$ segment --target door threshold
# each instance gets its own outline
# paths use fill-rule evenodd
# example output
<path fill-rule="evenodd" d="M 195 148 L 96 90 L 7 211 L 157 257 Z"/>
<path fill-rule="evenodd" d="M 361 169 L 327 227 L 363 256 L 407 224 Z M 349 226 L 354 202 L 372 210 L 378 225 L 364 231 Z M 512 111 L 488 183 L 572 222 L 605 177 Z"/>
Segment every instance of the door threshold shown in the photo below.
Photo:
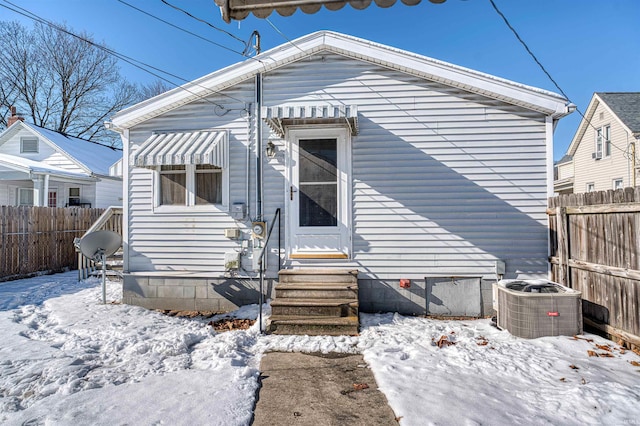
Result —
<path fill-rule="evenodd" d="M 290 259 L 349 259 L 348 255 L 343 253 L 297 253 L 289 255 Z"/>

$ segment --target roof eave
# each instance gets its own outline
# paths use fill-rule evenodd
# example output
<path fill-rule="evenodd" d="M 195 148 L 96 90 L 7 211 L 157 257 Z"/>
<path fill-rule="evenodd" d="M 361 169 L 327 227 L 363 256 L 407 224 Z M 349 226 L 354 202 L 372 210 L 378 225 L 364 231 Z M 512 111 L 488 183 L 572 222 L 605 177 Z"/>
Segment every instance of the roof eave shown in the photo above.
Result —
<path fill-rule="evenodd" d="M 225 89 L 250 78 L 259 72 L 266 72 L 324 50 L 361 60 L 482 95 L 533 110 L 558 119 L 570 113 L 566 99 L 558 94 L 518 83 L 413 53 L 350 36 L 326 31 L 320 31 L 276 47 L 246 61 L 234 64 L 170 91 L 119 112 L 112 117 L 113 124 L 121 128 L 128 128 L 181 106 Z"/>

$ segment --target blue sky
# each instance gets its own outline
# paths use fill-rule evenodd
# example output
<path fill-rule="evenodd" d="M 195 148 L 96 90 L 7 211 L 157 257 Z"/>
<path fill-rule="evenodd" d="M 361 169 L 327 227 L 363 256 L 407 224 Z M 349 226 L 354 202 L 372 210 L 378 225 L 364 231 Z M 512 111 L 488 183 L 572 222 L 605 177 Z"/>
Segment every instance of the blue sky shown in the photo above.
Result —
<path fill-rule="evenodd" d="M 332 30 L 368 39 L 526 84 L 558 92 L 556 88 L 525 50 L 495 11 L 488 0 L 449 0 L 439 5 L 424 0 L 417 6 L 405 6 L 399 1 L 393 7 L 382 9 L 373 4 L 365 10 L 356 10 L 347 5 L 339 11 L 331 12 L 324 9 L 310 16 L 299 11 L 288 17 L 272 14 L 268 22 L 251 16 L 240 22 L 224 23 L 213 0 L 167 0 L 245 41 L 255 29 L 261 34 L 263 51 L 316 30 Z M 494 0 L 529 47 L 572 101 L 584 112 L 594 91 L 640 91 L 640 0 Z M 65 23 L 76 31 L 84 30 L 116 51 L 186 79 L 191 80 L 244 59 L 241 55 L 228 50 L 243 51 L 243 44 L 226 34 L 193 19 L 157 0 L 122 0 L 229 49 L 223 48 L 180 31 L 139 12 L 116 0 L 9 0 L 46 19 Z M 555 135 L 554 159 L 559 159 L 565 152 L 580 121 L 579 113 L 575 113 L 559 122 Z M 124 63 L 121 71 L 131 82 L 148 83 L 157 78 Z M 0 19 L 29 22 L 26 18 L 0 7 Z"/>

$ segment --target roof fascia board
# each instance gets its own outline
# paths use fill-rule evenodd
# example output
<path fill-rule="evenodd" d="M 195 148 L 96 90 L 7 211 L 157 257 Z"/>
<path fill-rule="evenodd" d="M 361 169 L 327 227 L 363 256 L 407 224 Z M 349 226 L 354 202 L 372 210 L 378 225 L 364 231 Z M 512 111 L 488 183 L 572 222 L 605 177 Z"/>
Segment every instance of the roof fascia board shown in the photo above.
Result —
<path fill-rule="evenodd" d="M 4 144 L 6 142 L 10 139 L 18 132 L 20 128 L 22 128 L 26 127 L 26 124 L 20 120 L 18 120 L 13 124 L 9 127 L 4 130 L 0 136 L 0 145 Z"/>
<path fill-rule="evenodd" d="M 294 45 L 284 44 L 264 52 L 257 56 L 221 69 L 153 98 L 119 112 L 112 117 L 113 124 L 121 128 L 128 128 L 189 103 L 218 93 L 250 78 L 260 72 L 267 72 L 305 57 L 309 56 L 322 49 L 316 33 L 296 41 Z"/>
<path fill-rule="evenodd" d="M 122 128 L 128 128 L 183 105 L 221 91 L 251 77 L 260 72 L 267 72 L 316 53 L 325 50 L 407 73 L 537 111 L 558 119 L 567 114 L 566 99 L 557 94 L 479 72 L 416 54 L 354 37 L 336 33 L 321 31 L 304 36 L 292 42 L 280 45 L 257 56 L 229 66 L 117 113 L 111 118 L 115 126 Z"/>
<path fill-rule="evenodd" d="M 577 150 L 579 144 L 583 137 L 589 123 L 597 107 L 600 102 L 600 98 L 594 93 L 587 108 L 585 113 L 571 142 L 567 151 L 567 155 L 573 156 Z"/>
<path fill-rule="evenodd" d="M 557 118 L 567 114 L 566 99 L 557 94 L 497 77 L 459 66 L 398 49 L 355 38 L 353 39 L 335 34 L 326 34 L 327 45 L 334 48 L 337 53 L 363 60 L 448 85 L 514 104 L 527 107 Z"/>

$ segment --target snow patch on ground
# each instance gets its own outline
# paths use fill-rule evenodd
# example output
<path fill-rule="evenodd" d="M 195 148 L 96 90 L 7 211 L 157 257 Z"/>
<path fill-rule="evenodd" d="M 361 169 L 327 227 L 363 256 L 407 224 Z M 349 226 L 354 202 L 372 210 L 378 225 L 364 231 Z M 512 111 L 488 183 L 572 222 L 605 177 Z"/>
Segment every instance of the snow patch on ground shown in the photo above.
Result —
<path fill-rule="evenodd" d="M 519 339 L 492 326 L 488 320 L 441 321 L 390 314 L 361 315 L 361 335 L 356 337 L 261 336 L 257 322 L 250 329 L 216 333 L 208 323 L 224 316 L 257 319 L 257 306 L 247 306 L 233 313 L 212 318 L 179 318 L 133 306 L 101 303 L 100 280 L 94 279 L 77 282 L 75 273 L 71 272 L 0 284 L 0 424 L 65 424 L 162 424 L 249 425 L 257 390 L 261 356 L 268 351 L 281 351 L 362 353 L 402 425 L 490 424 L 495 425 L 530 424 L 634 424 L 640 417 L 640 368 L 630 362 L 640 362 L 640 357 L 598 336 L 550 337 L 531 340 Z M 108 282 L 108 301 L 121 299 L 121 284 Z M 587 352 L 611 353 L 612 357 L 592 357 Z M 265 319 L 271 313 L 265 304 Z"/>

